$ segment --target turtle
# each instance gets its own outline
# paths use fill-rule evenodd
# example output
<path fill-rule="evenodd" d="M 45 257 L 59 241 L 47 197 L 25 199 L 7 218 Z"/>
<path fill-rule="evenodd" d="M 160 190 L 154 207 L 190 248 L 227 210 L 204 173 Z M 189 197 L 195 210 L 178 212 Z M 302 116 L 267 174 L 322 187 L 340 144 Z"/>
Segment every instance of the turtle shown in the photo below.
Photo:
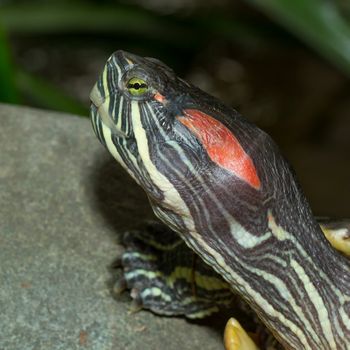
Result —
<path fill-rule="evenodd" d="M 191 318 L 203 317 L 216 311 L 221 306 L 249 308 L 281 347 L 287 349 L 350 349 L 350 260 L 350 220 L 335 221 L 325 220 L 317 221 L 298 182 L 294 171 L 270 136 L 224 103 L 177 76 L 174 71 L 158 59 L 140 56 L 119 50 L 111 55 L 90 94 L 92 126 L 98 139 L 146 193 L 152 208 L 160 223 L 153 223 L 141 231 L 127 233 L 124 238 L 126 250 L 122 257 L 124 276 L 117 284 L 117 291 L 129 287 L 136 305 L 164 315 L 184 315 Z M 236 319 L 231 318 L 227 323 L 224 335 L 226 349 L 257 349 L 257 339 L 252 339 Z"/>

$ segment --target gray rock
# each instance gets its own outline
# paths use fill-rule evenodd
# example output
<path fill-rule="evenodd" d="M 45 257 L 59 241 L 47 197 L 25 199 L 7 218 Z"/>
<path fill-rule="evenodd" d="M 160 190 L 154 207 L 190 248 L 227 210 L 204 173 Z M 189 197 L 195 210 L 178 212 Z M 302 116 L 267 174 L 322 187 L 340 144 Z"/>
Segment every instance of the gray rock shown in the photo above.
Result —
<path fill-rule="evenodd" d="M 139 349 L 222 349 L 221 332 L 213 327 L 190 323 L 184 319 L 159 317 L 144 311 L 130 315 L 128 311 L 130 299 L 127 294 L 117 298 L 113 295 L 112 286 L 120 272 L 109 267 L 122 249 L 117 241 L 122 231 L 133 227 L 152 215 L 144 194 L 112 159 L 98 142 L 87 119 L 44 111 L 0 105 L 0 250 L 0 350 L 26 349 Z"/>

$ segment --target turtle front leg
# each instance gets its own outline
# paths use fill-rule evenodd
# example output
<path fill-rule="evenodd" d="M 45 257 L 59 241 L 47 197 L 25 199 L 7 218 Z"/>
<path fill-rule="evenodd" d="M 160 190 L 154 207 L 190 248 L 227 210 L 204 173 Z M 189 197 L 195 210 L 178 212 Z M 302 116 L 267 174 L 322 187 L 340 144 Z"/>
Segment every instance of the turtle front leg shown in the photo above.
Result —
<path fill-rule="evenodd" d="M 146 226 L 144 230 L 127 232 L 123 235 L 123 243 L 126 249 L 120 258 L 118 263 L 123 269 L 122 277 L 116 282 L 114 290 L 118 295 L 128 288 L 133 301 L 130 308 L 133 313 L 144 308 L 160 315 L 175 316 L 183 316 L 193 319 L 203 318 L 223 309 L 233 308 L 240 316 L 248 316 L 250 327 L 253 333 L 247 333 L 236 320 L 231 318 L 227 323 L 225 334 L 225 345 L 227 350 L 248 350 L 265 349 L 274 350 L 281 349 L 272 336 L 256 318 L 244 302 L 234 296 L 227 283 L 210 267 L 187 247 L 183 240 L 179 238 L 177 234 L 161 223 L 153 222 Z M 257 348 L 254 342 L 260 345 Z"/>
<path fill-rule="evenodd" d="M 232 302 L 234 297 L 227 283 L 185 245 L 183 241 L 172 231 L 164 225 L 155 222 L 150 224 L 142 231 L 125 232 L 123 242 L 126 248 L 121 257 L 120 263 L 123 268 L 123 277 L 116 282 L 115 290 L 118 294 L 126 288 L 130 290 L 130 294 L 133 299 L 131 310 L 136 311 L 143 308 L 161 315 L 183 315 L 189 318 L 202 318 L 218 311 L 221 306 L 228 307 Z"/>

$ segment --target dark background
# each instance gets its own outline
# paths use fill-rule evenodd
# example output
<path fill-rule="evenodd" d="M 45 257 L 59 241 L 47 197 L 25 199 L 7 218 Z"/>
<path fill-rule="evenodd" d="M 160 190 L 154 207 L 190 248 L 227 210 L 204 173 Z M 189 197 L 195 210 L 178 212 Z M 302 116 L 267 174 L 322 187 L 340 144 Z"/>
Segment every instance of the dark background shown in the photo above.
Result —
<path fill-rule="evenodd" d="M 114 50 L 123 49 L 142 55 L 157 57 L 169 65 L 181 76 L 220 98 L 272 135 L 292 163 L 316 213 L 321 215 L 350 216 L 350 6 L 348 1 L 296 0 L 208 0 L 150 0 L 114 1 L 110 0 L 80 1 L 22 1 L 0 0 L 0 102 L 19 104 L 88 116 L 89 93 L 106 60 Z"/>

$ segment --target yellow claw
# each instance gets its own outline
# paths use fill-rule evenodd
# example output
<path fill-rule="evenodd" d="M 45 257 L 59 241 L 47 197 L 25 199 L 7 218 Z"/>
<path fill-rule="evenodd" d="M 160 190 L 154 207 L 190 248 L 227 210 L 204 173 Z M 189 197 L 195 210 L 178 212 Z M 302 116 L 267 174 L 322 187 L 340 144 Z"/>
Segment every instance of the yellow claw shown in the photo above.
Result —
<path fill-rule="evenodd" d="M 345 228 L 331 229 L 321 224 L 321 228 L 325 236 L 334 248 L 341 252 L 350 258 L 350 238 L 349 231 Z"/>
<path fill-rule="evenodd" d="M 246 332 L 241 326 L 237 320 L 233 318 L 230 318 L 227 323 L 225 328 L 224 335 L 224 342 L 225 350 L 259 350 L 259 349 L 254 342 Z"/>

